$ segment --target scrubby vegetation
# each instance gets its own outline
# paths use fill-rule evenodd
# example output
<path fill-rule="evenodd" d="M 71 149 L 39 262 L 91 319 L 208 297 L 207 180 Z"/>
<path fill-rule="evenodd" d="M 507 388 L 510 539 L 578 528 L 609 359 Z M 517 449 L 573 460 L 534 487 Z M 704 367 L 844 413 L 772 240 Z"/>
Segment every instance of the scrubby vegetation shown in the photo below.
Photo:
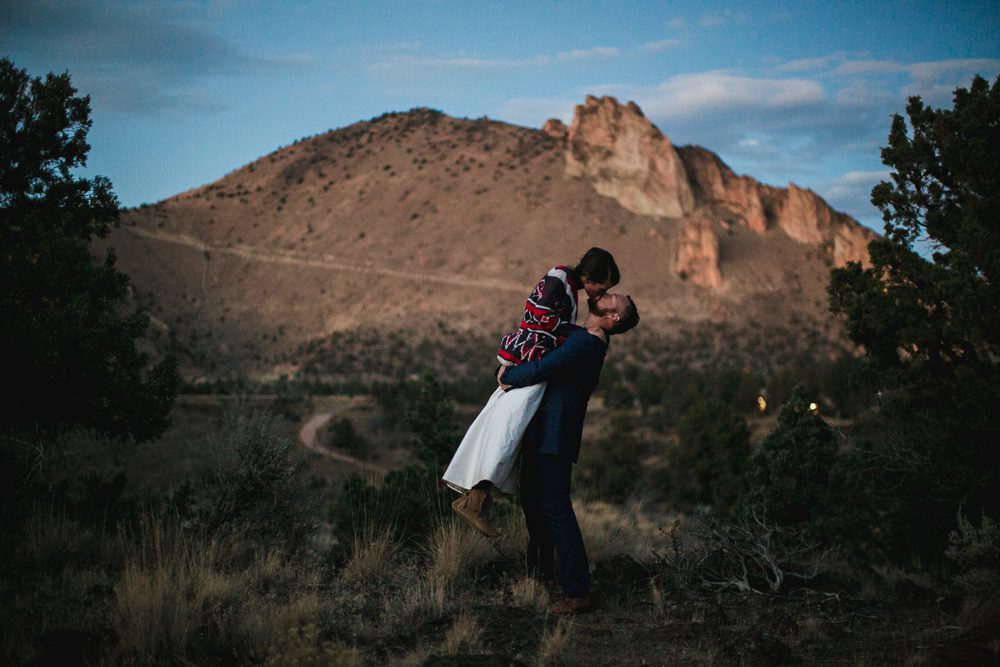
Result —
<path fill-rule="evenodd" d="M 673 339 L 639 331 L 613 349 L 592 407 L 573 493 L 591 561 L 599 612 L 567 622 L 548 615 L 549 590 L 524 575 L 524 526 L 514 501 L 501 497 L 493 517 L 503 536 L 488 542 L 453 517 L 439 477 L 464 428 L 493 388 L 493 340 L 441 329 L 422 342 L 391 333 L 342 334 L 306 347 L 301 373 L 262 387 L 229 380 L 200 386 L 173 409 L 174 427 L 165 431 L 174 391 L 170 362 L 152 369 L 133 343 L 142 332 L 142 313 L 119 320 L 126 282 L 106 264 L 97 272 L 113 283 L 97 319 L 119 332 L 123 381 L 98 397 L 69 385 L 89 400 L 87 414 L 30 430 L 17 414 L 6 415 L 0 438 L 3 486 L 0 522 L 0 660 L 5 664 L 459 664 L 462 660 L 519 664 L 787 664 L 970 664 L 996 662 L 1000 550 L 997 498 L 998 351 L 996 237 L 999 87 L 977 79 L 948 112 L 910 104 L 911 131 L 897 118 L 883 158 L 897 171 L 874 195 L 886 214 L 887 236 L 872 245 L 873 268 L 853 266 L 834 272 L 830 296 L 858 349 L 783 330 L 735 331 L 720 323 L 679 330 Z M 303 423 L 333 397 L 339 408 L 308 451 L 296 441 Z M 941 243 L 930 261 L 912 250 L 918 231 Z M 109 223 L 99 206 L 83 241 Z M 5 225 L 28 214 L 2 200 Z M 98 182 L 90 197 L 106 204 L 111 192 Z M 439 113 L 427 111 L 420 122 L 439 123 Z M 24 77 L 5 60 L 6 76 Z M 5 256 L 5 271 L 22 260 Z"/>

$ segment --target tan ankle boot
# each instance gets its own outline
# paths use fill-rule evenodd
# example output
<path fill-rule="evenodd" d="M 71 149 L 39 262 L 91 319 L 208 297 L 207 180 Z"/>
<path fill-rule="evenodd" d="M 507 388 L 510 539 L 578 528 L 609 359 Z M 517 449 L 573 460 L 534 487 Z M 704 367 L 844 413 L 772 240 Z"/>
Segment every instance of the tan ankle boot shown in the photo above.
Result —
<path fill-rule="evenodd" d="M 498 537 L 499 533 L 485 518 L 486 509 L 491 499 L 489 493 L 481 489 L 473 488 L 452 503 L 453 509 L 468 523 L 477 530 L 488 537 L 493 538 Z"/>

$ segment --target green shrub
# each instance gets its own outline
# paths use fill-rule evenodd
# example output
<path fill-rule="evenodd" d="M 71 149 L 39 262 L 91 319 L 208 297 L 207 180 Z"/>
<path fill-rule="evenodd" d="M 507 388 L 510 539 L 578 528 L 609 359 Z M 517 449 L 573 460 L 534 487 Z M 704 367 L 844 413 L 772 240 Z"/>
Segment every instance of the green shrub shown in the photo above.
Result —
<path fill-rule="evenodd" d="M 679 445 L 670 452 L 667 470 L 660 474 L 658 486 L 666 491 L 668 497 L 686 504 L 710 504 L 721 510 L 728 510 L 742 493 L 746 463 L 750 454 L 750 434 L 744 418 L 731 404 L 711 399 L 704 399 L 695 403 L 684 413 L 678 425 Z"/>
<path fill-rule="evenodd" d="M 648 448 L 634 432 L 632 415 L 624 411 L 612 411 L 603 432 L 596 441 L 585 444 L 581 453 L 577 474 L 579 479 L 588 490 L 588 495 L 596 499 L 617 502 L 624 501 L 636 491 L 642 479 L 642 460 Z"/>
<path fill-rule="evenodd" d="M 315 528 L 315 503 L 304 477 L 304 461 L 297 456 L 298 450 L 291 438 L 282 431 L 281 419 L 265 412 L 255 412 L 247 416 L 238 418 L 225 434 L 222 442 L 217 442 L 202 469 L 199 482 L 193 489 L 189 509 L 197 526 L 209 533 L 241 531 L 256 542 L 292 551 L 303 545 Z"/>
<path fill-rule="evenodd" d="M 441 383 L 433 373 L 427 373 L 417 391 L 412 407 L 407 412 L 405 418 L 406 425 L 411 429 L 414 437 L 413 442 L 417 456 L 423 465 L 435 471 L 450 460 L 461 439 L 455 421 L 453 404 Z"/>
<path fill-rule="evenodd" d="M 347 451 L 356 456 L 362 454 L 365 448 L 365 440 L 363 436 L 357 432 L 352 421 L 347 417 L 342 417 L 332 423 L 327 432 L 327 443 L 330 448 Z"/>
<path fill-rule="evenodd" d="M 380 484 L 366 481 L 355 472 L 345 482 L 341 499 L 331 507 L 329 514 L 336 542 L 327 555 L 332 564 L 340 564 L 351 555 L 354 541 L 362 536 L 388 534 L 393 542 L 412 548 L 424 541 L 433 528 L 435 519 L 441 515 L 448 491 L 440 487 L 437 472 L 416 466 L 409 466 L 401 470 L 389 472 Z"/>
<path fill-rule="evenodd" d="M 995 623 L 1000 606 L 1000 542 L 1000 524 L 983 514 L 978 526 L 974 525 L 960 512 L 957 518 L 957 529 L 949 533 L 949 545 L 945 555 L 958 566 L 959 570 L 954 580 L 964 593 L 967 612 L 975 616 L 974 620 L 987 619 L 991 618 Z"/>
<path fill-rule="evenodd" d="M 826 530 L 838 515 L 833 473 L 838 467 L 837 445 L 833 431 L 819 416 L 811 411 L 805 390 L 801 386 L 794 389 L 791 400 L 783 406 L 779 414 L 777 427 L 767 436 L 760 451 L 753 457 L 750 474 L 750 489 L 742 501 L 743 507 L 764 506 L 769 518 L 780 525 Z"/>

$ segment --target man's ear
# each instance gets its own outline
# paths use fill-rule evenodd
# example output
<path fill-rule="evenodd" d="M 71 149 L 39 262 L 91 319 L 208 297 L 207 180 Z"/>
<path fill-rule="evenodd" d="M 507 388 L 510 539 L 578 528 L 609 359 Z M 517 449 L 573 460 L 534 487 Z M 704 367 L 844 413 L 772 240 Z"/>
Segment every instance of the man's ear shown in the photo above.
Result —
<path fill-rule="evenodd" d="M 613 312 L 608 315 L 613 321 L 620 321 L 621 315 L 617 312 Z"/>

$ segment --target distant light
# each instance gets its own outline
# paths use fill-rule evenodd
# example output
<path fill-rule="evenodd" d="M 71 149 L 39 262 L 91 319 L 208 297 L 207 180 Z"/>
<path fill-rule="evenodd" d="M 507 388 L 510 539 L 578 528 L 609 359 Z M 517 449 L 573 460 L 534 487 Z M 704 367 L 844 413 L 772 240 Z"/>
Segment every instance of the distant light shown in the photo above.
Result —
<path fill-rule="evenodd" d="M 761 413 L 765 412 L 767 408 L 767 404 L 766 399 L 762 396 L 757 396 L 757 402 L 758 408 Z"/>
<path fill-rule="evenodd" d="M 809 403 L 809 408 L 810 412 L 814 413 L 814 414 L 818 412 L 818 407 L 817 403 L 813 402 Z"/>

